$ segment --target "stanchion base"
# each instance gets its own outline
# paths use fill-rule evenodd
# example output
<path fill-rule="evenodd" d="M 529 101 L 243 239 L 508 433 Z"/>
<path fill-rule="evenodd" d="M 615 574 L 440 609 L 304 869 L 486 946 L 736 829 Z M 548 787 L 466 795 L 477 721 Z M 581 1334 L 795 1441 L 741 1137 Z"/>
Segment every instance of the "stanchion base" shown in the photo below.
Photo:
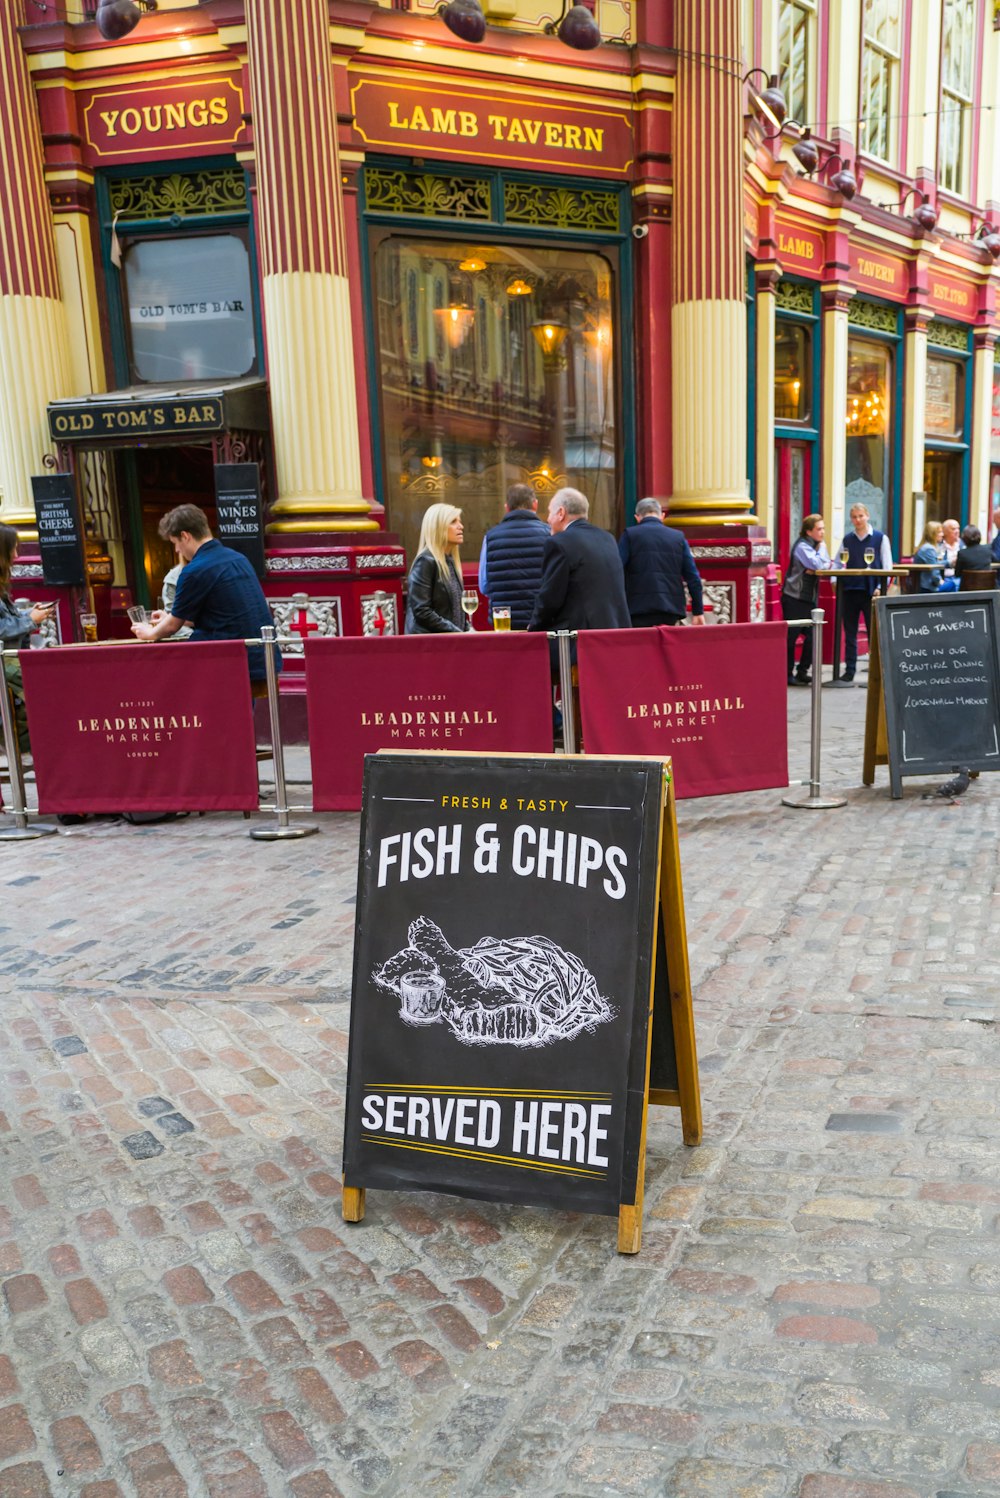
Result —
<path fill-rule="evenodd" d="M 298 825 L 294 826 L 253 827 L 250 831 L 249 835 L 252 840 L 266 841 L 289 840 L 300 839 L 319 832 L 318 825 Z"/>
<path fill-rule="evenodd" d="M 14 841 L 31 840 L 48 835 L 55 835 L 58 831 L 58 827 L 46 824 L 33 824 L 24 828 L 14 827 L 9 828 L 0 826 L 0 841 Z"/>
<path fill-rule="evenodd" d="M 846 798 L 818 796 L 810 796 L 800 800 L 789 797 L 782 798 L 781 805 L 794 809 L 823 810 L 842 808 L 848 804 Z"/>

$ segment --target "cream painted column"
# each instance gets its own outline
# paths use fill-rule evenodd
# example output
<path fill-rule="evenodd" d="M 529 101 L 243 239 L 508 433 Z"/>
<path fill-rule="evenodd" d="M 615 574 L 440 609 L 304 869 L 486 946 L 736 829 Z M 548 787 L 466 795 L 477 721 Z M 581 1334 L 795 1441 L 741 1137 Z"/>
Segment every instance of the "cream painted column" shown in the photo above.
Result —
<path fill-rule="evenodd" d="M 970 488 L 969 521 L 980 529 L 984 538 L 988 539 L 991 527 L 990 474 L 995 333 L 993 329 L 977 328 L 974 335 L 972 419 L 972 440 L 970 458 Z"/>
<path fill-rule="evenodd" d="M 775 517 L 775 477 L 774 400 L 775 366 L 776 294 L 780 273 L 774 265 L 767 265 L 756 268 L 756 360 L 755 493 L 754 500 L 758 523 L 767 530 L 776 549 L 777 541 L 773 528 Z"/>
<path fill-rule="evenodd" d="M 276 4 L 274 0 L 246 0 L 246 14 L 260 228 L 260 253 L 270 396 L 279 498 L 271 509 L 270 533 L 377 530 L 362 489 L 352 325 L 327 0 L 305 0 Z"/>
<path fill-rule="evenodd" d="M 51 448 L 47 417 L 48 401 L 70 394 L 67 322 L 61 296 L 47 191 L 44 178 L 42 143 L 31 83 L 17 28 L 24 20 L 21 0 L 0 0 L 0 178 L 5 196 L 0 221 L 0 521 L 22 527 L 25 536 L 35 537 L 30 476 L 43 472 L 42 458 Z"/>
<path fill-rule="evenodd" d="M 940 102 L 940 49 L 942 18 L 942 0 L 925 0 L 912 8 L 912 27 L 909 42 L 910 77 L 910 94 L 905 172 L 908 177 L 934 181 L 937 175 L 936 169 Z M 984 49 L 987 53 L 992 50 L 988 40 Z M 973 124 L 972 129 L 982 128 L 977 124 Z"/>
<path fill-rule="evenodd" d="M 101 392 L 107 388 L 100 322 L 98 278 L 91 227 L 93 175 L 81 173 L 79 180 L 49 181 L 52 208 L 55 251 L 68 328 L 68 356 L 73 393 Z"/>
<path fill-rule="evenodd" d="M 901 546 L 903 555 L 911 555 L 919 542 L 915 535 L 913 494 L 924 490 L 926 377 L 927 371 L 927 329 L 930 313 L 925 308 L 913 308 L 906 311 L 904 368 L 906 372 L 901 485 Z"/>
<path fill-rule="evenodd" d="M 820 134 L 834 140 L 838 152 L 853 136 L 858 113 L 862 0 L 836 0 L 828 6 L 829 26 L 828 49 L 825 61 L 827 69 L 827 121 L 819 120 Z"/>
<path fill-rule="evenodd" d="M 672 350 L 673 489 L 670 521 L 685 527 L 754 522 L 747 490 L 747 357 L 742 195 L 742 88 L 739 69 L 720 66 L 718 58 L 740 58 L 741 0 L 676 0 L 677 89 L 675 98 L 673 303 L 671 316 Z"/>
<path fill-rule="evenodd" d="M 854 293 L 850 287 L 831 285 L 822 289 L 823 382 L 822 413 L 821 510 L 825 522 L 829 549 L 836 547 L 845 531 L 846 446 L 846 420 L 848 361 L 848 307 Z"/>

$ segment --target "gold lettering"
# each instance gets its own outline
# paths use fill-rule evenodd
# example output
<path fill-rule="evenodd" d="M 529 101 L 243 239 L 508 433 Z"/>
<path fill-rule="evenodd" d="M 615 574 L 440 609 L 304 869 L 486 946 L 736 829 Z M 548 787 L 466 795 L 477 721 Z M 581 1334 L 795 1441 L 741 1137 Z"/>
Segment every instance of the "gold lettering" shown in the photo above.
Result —
<path fill-rule="evenodd" d="M 506 123 L 506 117 L 498 115 L 488 115 L 487 118 L 489 124 L 493 127 L 494 135 L 494 139 L 498 141 L 504 139 L 503 128 Z"/>
<path fill-rule="evenodd" d="M 507 139 L 514 142 L 521 143 L 525 143 L 526 137 L 520 121 L 516 117 L 511 120 L 508 128 Z"/>
<path fill-rule="evenodd" d="M 582 150 L 583 148 L 581 141 L 581 127 L 574 125 L 565 125 L 564 130 L 566 148 L 573 150 Z"/>
<path fill-rule="evenodd" d="M 455 109 L 444 110 L 436 106 L 432 110 L 432 119 L 434 132 L 453 134 L 457 133 L 457 114 Z"/>
<path fill-rule="evenodd" d="M 561 124 L 554 122 L 546 122 L 545 127 L 545 145 L 553 147 L 562 147 L 563 143 L 562 134 L 562 128 Z"/>
<path fill-rule="evenodd" d="M 605 132 L 603 128 L 584 127 L 584 149 L 590 151 L 601 152 L 603 149 L 603 137 Z"/>
<path fill-rule="evenodd" d="M 228 100 L 222 96 L 216 96 L 209 101 L 210 114 L 212 123 L 218 125 L 226 124 L 228 120 Z"/>
<path fill-rule="evenodd" d="M 143 118 L 146 129 L 154 133 L 158 133 L 161 129 L 162 123 L 162 109 L 160 105 L 145 105 L 142 110 Z"/>
<path fill-rule="evenodd" d="M 413 110 L 409 121 L 410 128 L 414 130 L 429 131 L 430 127 L 425 111 L 421 106 L 416 105 Z"/>
<path fill-rule="evenodd" d="M 121 128 L 127 135 L 136 135 L 142 127 L 142 119 L 138 110 L 134 108 L 127 108 L 121 112 Z"/>
<path fill-rule="evenodd" d="M 478 135 L 478 121 L 476 116 L 473 112 L 467 111 L 463 111 L 459 113 L 460 129 L 460 134 L 465 137 L 474 137 Z"/>
<path fill-rule="evenodd" d="M 119 117 L 120 111 L 114 110 L 112 111 L 101 111 L 100 117 L 106 128 L 107 132 L 109 138 L 113 138 L 117 135 L 116 123 Z"/>
<path fill-rule="evenodd" d="M 398 113 L 399 106 L 398 101 L 389 101 L 388 106 L 389 112 L 390 128 L 403 129 L 407 128 L 408 120 L 400 120 Z"/>
<path fill-rule="evenodd" d="M 208 111 L 204 100 L 192 100 L 187 107 L 187 117 L 190 124 L 195 127 L 202 127 L 208 123 Z"/>
<path fill-rule="evenodd" d="M 185 105 L 174 102 L 168 102 L 165 106 L 165 128 L 169 130 L 184 128 L 186 123 Z"/>

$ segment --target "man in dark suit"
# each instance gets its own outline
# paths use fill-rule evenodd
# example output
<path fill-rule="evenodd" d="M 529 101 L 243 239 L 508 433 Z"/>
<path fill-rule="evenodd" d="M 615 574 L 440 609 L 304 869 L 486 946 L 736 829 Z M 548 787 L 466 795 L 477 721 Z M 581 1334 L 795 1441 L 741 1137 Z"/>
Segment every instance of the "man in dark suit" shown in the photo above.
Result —
<path fill-rule="evenodd" d="M 685 583 L 691 597 L 693 625 L 704 625 L 702 583 L 689 545 L 683 535 L 664 524 L 664 511 L 659 499 L 647 498 L 637 502 L 635 513 L 637 524 L 626 530 L 619 543 L 619 551 L 623 562 L 627 600 L 633 627 L 681 624 L 686 615 Z"/>
<path fill-rule="evenodd" d="M 549 503 L 548 522 L 552 534 L 543 552 L 542 575 L 529 626 L 531 630 L 566 630 L 628 628 L 631 624 L 626 597 L 622 565 L 613 536 L 588 522 L 589 502 L 583 494 L 569 487 L 559 490 Z"/>

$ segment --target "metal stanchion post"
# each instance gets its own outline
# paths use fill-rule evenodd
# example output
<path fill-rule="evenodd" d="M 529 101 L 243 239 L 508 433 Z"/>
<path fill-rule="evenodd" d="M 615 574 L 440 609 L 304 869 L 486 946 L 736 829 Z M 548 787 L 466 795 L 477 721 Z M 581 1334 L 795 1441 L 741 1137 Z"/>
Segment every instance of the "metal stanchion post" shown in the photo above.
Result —
<path fill-rule="evenodd" d="M 577 742 L 572 677 L 571 641 L 573 637 L 571 632 L 560 630 L 557 634 L 562 712 L 564 752 L 574 755 L 577 751 Z"/>
<path fill-rule="evenodd" d="M 264 648 L 275 785 L 277 824 L 273 826 L 260 826 L 252 828 L 249 835 L 252 839 L 265 841 L 299 839 L 318 832 L 317 824 L 289 826 L 286 783 L 280 721 L 276 656 L 276 629 L 272 626 L 264 626 L 261 631 Z"/>
<path fill-rule="evenodd" d="M 36 823 L 29 826 L 26 811 L 24 784 L 15 721 L 3 665 L 4 651 L 0 645 L 0 720 L 10 779 L 11 798 L 14 827 L 0 827 L 0 841 L 30 840 L 56 833 L 58 829 L 51 825 Z"/>
<path fill-rule="evenodd" d="M 789 797 L 782 798 L 782 804 L 791 808 L 821 810 L 838 808 L 847 805 L 846 798 L 822 796 L 820 788 L 821 766 L 821 724 L 823 636 L 824 610 L 816 608 L 811 611 L 813 657 L 811 699 L 811 739 L 809 796 L 799 800 Z"/>

